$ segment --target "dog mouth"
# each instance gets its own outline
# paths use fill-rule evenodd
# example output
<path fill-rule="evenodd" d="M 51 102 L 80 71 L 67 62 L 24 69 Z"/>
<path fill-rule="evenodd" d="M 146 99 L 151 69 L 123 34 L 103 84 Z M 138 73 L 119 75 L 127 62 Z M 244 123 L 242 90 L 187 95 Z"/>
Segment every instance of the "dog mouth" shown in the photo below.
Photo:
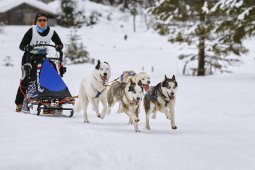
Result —
<path fill-rule="evenodd" d="M 108 80 L 107 76 L 102 76 L 100 73 L 100 76 L 103 81 L 107 81 Z"/>
<path fill-rule="evenodd" d="M 168 96 L 170 100 L 174 100 L 175 96 L 173 95 L 169 95 L 168 93 Z"/>
<path fill-rule="evenodd" d="M 148 84 L 143 84 L 143 87 L 146 92 L 148 92 L 150 87 L 150 85 Z"/>
<path fill-rule="evenodd" d="M 136 105 L 138 105 L 140 101 L 141 100 L 135 100 L 137 99 L 133 98 L 132 103 Z"/>

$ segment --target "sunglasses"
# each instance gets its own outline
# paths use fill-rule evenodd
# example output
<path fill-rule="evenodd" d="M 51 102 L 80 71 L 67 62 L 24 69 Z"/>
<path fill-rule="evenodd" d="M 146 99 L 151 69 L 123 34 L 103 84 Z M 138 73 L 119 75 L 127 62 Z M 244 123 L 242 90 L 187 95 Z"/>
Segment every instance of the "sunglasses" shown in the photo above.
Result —
<path fill-rule="evenodd" d="M 38 19 L 37 22 L 47 22 L 47 19 Z"/>

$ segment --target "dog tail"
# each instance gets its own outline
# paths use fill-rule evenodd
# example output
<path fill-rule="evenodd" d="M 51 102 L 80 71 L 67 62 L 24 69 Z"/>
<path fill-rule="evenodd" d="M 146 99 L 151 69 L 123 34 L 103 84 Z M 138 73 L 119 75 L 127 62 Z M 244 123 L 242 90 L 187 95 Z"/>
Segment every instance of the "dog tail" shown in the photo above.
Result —
<path fill-rule="evenodd" d="M 75 112 L 77 112 L 77 113 L 81 111 L 82 108 L 80 100 L 79 99 L 75 102 L 74 109 L 75 107 Z"/>
<path fill-rule="evenodd" d="M 82 103 L 80 102 L 82 102 L 81 98 L 82 100 L 84 89 L 82 81 L 79 88 L 79 97 L 75 103 L 74 108 L 75 108 L 75 112 L 80 112 L 82 109 Z"/>

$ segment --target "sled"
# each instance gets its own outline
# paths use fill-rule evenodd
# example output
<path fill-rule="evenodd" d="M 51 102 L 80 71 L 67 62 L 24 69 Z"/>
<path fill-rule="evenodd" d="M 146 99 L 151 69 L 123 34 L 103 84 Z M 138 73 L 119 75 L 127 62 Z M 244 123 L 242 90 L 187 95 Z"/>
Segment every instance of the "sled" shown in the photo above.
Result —
<path fill-rule="evenodd" d="M 74 112 L 73 108 L 74 101 L 74 97 L 72 97 L 68 88 L 65 83 L 62 79 L 63 75 L 66 71 L 66 69 L 62 64 L 63 56 L 63 52 L 55 50 L 56 46 L 48 44 L 40 44 L 34 46 L 34 49 L 29 53 L 33 54 L 30 59 L 31 68 L 23 69 L 22 74 L 23 72 L 22 78 L 26 77 L 27 83 L 27 89 L 24 93 L 25 98 L 22 111 L 29 113 L 33 110 L 34 106 L 37 106 L 37 115 L 43 115 L 41 111 L 45 112 L 45 111 L 49 112 L 51 111 L 58 112 L 60 116 L 72 117 Z M 64 110 L 70 111 L 70 115 L 63 115 Z M 48 49 L 50 48 L 54 49 L 54 53 L 53 51 Z M 72 107 L 66 107 L 66 105 L 71 105 Z"/>

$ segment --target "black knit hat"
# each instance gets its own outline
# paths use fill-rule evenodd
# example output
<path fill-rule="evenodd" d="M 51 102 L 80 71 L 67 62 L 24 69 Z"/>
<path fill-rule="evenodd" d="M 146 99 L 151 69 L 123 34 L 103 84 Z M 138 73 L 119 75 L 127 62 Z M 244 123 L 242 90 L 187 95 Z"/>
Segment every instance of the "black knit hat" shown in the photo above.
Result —
<path fill-rule="evenodd" d="M 48 18 L 47 14 L 46 14 L 42 12 L 38 12 L 35 17 L 35 23 L 36 23 L 38 18 L 42 16 L 46 17 L 47 18 Z"/>

